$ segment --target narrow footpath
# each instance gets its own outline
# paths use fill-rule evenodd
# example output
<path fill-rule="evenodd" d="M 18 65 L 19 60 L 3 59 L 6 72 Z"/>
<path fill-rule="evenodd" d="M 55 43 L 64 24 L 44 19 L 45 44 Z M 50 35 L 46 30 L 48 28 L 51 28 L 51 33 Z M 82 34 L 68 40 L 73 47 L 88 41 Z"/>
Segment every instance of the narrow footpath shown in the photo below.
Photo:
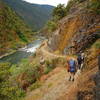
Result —
<path fill-rule="evenodd" d="M 67 71 L 64 67 L 59 67 L 55 68 L 51 73 L 50 71 L 49 76 L 45 81 L 44 80 L 42 85 L 41 87 L 34 90 L 30 93 L 30 91 L 27 95 L 25 99 L 26 100 L 75 100 L 76 98 L 76 92 L 77 94 L 76 90 L 77 92 L 79 81 L 80 83 L 80 84 L 85 81 L 89 79 L 91 76 L 97 72 L 97 67 L 87 72 L 82 74 L 78 72 L 76 73 L 75 77 L 75 81 L 73 82 L 68 81 L 69 77 L 69 73 Z M 41 49 L 41 50 L 44 55 L 42 56 L 47 56 L 51 58 L 58 57 L 66 58 L 65 57 L 67 56 L 60 55 L 56 55 L 52 53 L 51 53 L 48 51 L 46 49 L 47 44 L 45 44 Z M 81 78 L 81 82 L 80 80 Z"/>

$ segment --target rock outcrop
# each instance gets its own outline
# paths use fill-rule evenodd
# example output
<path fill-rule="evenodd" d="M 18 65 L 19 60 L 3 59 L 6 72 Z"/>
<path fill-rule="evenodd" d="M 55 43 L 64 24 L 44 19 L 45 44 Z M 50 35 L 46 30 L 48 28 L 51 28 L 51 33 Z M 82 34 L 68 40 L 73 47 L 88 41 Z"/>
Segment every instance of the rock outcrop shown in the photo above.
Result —
<path fill-rule="evenodd" d="M 72 7 L 71 8 L 69 13 L 70 14 L 66 16 L 66 17 L 59 21 L 59 26 L 57 30 L 56 30 L 52 36 L 51 41 L 50 39 L 49 47 L 54 51 L 59 51 L 59 52 L 67 54 L 71 52 L 69 51 L 72 51 L 74 45 L 74 52 L 72 53 L 77 53 L 82 50 L 86 49 L 88 47 L 98 38 L 100 38 L 100 15 L 95 13 L 88 10 L 87 7 L 88 0 L 85 0 L 85 2 L 82 2 Z"/>

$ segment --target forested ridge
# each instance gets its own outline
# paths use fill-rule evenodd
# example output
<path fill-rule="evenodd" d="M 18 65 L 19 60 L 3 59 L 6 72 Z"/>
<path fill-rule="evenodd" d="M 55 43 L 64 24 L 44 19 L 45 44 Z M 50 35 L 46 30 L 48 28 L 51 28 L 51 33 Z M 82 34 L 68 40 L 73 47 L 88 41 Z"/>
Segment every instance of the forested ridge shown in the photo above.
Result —
<path fill-rule="evenodd" d="M 25 22 L 30 28 L 31 26 L 31 29 L 35 31 L 39 29 L 43 28 L 43 27 L 46 23 L 51 17 L 53 8 L 55 7 L 50 5 L 45 5 L 33 4 L 26 2 L 22 0 L 4 0 L 4 2 L 8 4 L 12 9 L 16 11 L 16 12 Z"/>
<path fill-rule="evenodd" d="M 4 3 L 1 1 L 0 2 L 0 55 L 11 51 L 14 50 L 15 50 L 23 45 L 24 45 L 31 41 L 32 39 L 32 34 L 34 34 L 30 28 L 25 24 L 15 12 L 16 11 L 14 11 Z"/>

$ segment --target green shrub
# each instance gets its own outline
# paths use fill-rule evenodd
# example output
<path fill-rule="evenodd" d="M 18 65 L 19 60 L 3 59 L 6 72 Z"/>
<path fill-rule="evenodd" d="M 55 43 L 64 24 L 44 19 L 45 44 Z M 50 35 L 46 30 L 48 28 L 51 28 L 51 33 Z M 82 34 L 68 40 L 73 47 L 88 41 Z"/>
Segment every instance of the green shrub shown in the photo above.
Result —
<path fill-rule="evenodd" d="M 52 12 L 53 17 L 58 16 L 58 20 L 59 20 L 65 16 L 66 16 L 66 9 L 64 4 L 59 4 L 59 6 L 58 4 L 56 8 L 54 8 L 53 13 Z"/>
<path fill-rule="evenodd" d="M 10 66 L 10 63 L 0 63 L 0 80 L 1 82 L 4 81 L 9 78 L 10 74 L 9 70 Z"/>
<path fill-rule="evenodd" d="M 20 88 L 18 86 L 12 85 L 12 84 L 8 82 L 4 82 L 2 85 L 2 87 L 0 88 L 2 92 L 1 92 L 0 96 L 2 96 L 0 98 L 2 98 L 2 100 L 19 100 L 23 97 L 25 96 L 25 92 Z"/>
<path fill-rule="evenodd" d="M 88 8 L 92 11 L 98 14 L 100 14 L 100 1 L 98 0 L 91 0 L 88 4 Z"/>
<path fill-rule="evenodd" d="M 25 36 L 22 32 L 17 30 L 17 33 L 20 39 L 25 42 L 28 42 L 27 38 Z"/>
<path fill-rule="evenodd" d="M 18 76 L 22 76 L 20 75 L 25 74 L 25 76 L 23 80 L 25 80 L 31 84 L 33 83 L 40 78 L 41 75 L 40 70 L 40 66 L 37 64 L 31 64 L 29 60 L 25 59 L 23 59 L 19 65 L 13 65 L 10 70 L 10 71 L 12 75 L 12 76 L 16 78 Z"/>
<path fill-rule="evenodd" d="M 93 46 L 94 48 L 99 49 L 100 49 L 100 40 L 99 40 L 95 42 Z"/>
<path fill-rule="evenodd" d="M 42 85 L 43 84 L 39 81 L 38 81 L 34 83 L 29 87 L 30 92 L 31 91 L 41 87 Z"/>
<path fill-rule="evenodd" d="M 10 67 L 11 67 L 9 63 L 0 63 L 0 100 L 19 100 L 23 97 L 25 96 L 25 92 L 20 88 L 18 86 L 15 81 L 15 80 L 12 79 L 11 76 L 12 78 L 10 71 Z"/>
<path fill-rule="evenodd" d="M 69 0 L 69 1 L 66 7 L 66 16 L 68 14 L 72 6 L 73 7 L 74 5 L 78 5 L 75 3 L 80 3 L 86 0 Z"/>
<path fill-rule="evenodd" d="M 65 60 L 61 58 L 54 58 L 56 59 L 48 60 L 45 61 L 46 65 L 44 70 L 44 74 L 48 74 L 50 72 L 55 68 L 58 67 L 59 64 L 65 64 Z"/>
<path fill-rule="evenodd" d="M 53 70 L 53 68 L 52 68 L 48 66 L 48 68 L 47 66 L 44 70 L 44 74 L 47 74 Z"/>
<path fill-rule="evenodd" d="M 69 0 L 69 1 L 66 7 L 66 13 L 68 14 L 69 11 L 71 7 L 75 4 L 75 0 Z"/>
<path fill-rule="evenodd" d="M 49 32 L 52 32 L 56 30 L 57 28 L 57 23 L 51 20 L 52 21 L 48 21 L 47 24 L 47 26 L 46 26 Z"/>

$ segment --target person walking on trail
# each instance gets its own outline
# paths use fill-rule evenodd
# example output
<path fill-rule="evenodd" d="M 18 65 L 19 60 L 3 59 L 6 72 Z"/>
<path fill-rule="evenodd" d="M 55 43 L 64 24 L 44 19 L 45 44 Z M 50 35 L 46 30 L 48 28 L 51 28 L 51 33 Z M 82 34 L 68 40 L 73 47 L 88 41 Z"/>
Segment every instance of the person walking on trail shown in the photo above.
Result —
<path fill-rule="evenodd" d="M 78 61 L 73 58 L 71 58 L 68 62 L 68 71 L 70 76 L 69 77 L 69 81 L 74 81 L 74 77 L 76 72 L 77 62 Z"/>
<path fill-rule="evenodd" d="M 78 64 L 78 69 L 81 70 L 83 69 L 84 61 L 84 53 L 80 53 L 82 54 L 79 54 L 77 58 Z"/>

